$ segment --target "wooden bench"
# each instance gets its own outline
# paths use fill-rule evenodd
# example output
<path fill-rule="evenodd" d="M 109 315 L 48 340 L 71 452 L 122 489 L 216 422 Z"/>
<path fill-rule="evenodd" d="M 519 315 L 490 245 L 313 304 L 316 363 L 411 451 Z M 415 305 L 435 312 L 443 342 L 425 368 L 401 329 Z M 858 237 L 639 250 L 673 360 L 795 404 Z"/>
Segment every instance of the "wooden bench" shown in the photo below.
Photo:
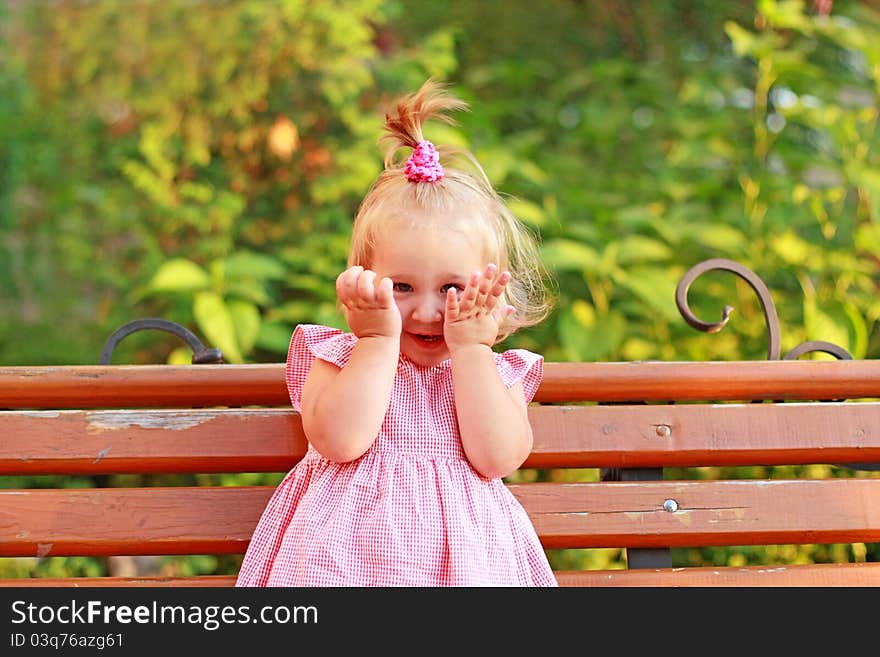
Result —
<path fill-rule="evenodd" d="M 818 478 L 811 469 L 791 468 L 792 478 L 718 479 L 716 467 L 880 463 L 880 361 L 785 360 L 768 362 L 638 363 L 546 363 L 545 378 L 529 411 L 535 434 L 534 449 L 511 488 L 530 515 L 546 549 L 626 548 L 630 568 L 595 571 L 557 571 L 561 586 L 880 586 L 880 563 L 712 565 L 679 568 L 670 555 L 685 547 L 817 544 L 870 544 L 880 541 L 880 472 L 820 467 L 819 471 L 843 474 Z M 173 485 L 153 476 L 149 487 L 10 488 L 9 475 L 72 475 L 89 483 L 111 474 L 284 473 L 303 455 L 306 445 L 297 414 L 290 407 L 283 380 L 283 365 L 138 366 L 0 367 L 0 426 L 0 557 L 147 555 L 242 555 L 273 486 Z M 1 579 L 5 586 L 231 586 L 235 573 L 189 577 L 121 577 Z M 40 478 L 41 485 L 56 485 L 60 478 Z M 584 469 L 568 477 L 562 469 Z"/>

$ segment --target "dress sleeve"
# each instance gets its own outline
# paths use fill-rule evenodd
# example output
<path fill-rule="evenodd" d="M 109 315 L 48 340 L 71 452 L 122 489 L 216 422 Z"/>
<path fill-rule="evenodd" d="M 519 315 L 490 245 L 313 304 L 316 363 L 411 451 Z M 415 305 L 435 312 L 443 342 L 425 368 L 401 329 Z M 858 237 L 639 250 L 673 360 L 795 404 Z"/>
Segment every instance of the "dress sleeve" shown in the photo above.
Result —
<path fill-rule="evenodd" d="M 498 370 L 504 384 L 509 388 L 518 381 L 522 381 L 525 394 L 525 399 L 527 403 L 532 400 L 542 379 L 544 358 L 540 355 L 523 349 L 511 349 L 496 355 L 495 359 Z"/>
<path fill-rule="evenodd" d="M 287 387 L 292 405 L 297 412 L 301 411 L 301 396 L 304 383 L 315 357 L 341 367 L 348 361 L 357 338 L 352 333 L 345 333 L 337 329 L 320 325 L 300 324 L 294 329 L 287 356 L 285 374 Z"/>

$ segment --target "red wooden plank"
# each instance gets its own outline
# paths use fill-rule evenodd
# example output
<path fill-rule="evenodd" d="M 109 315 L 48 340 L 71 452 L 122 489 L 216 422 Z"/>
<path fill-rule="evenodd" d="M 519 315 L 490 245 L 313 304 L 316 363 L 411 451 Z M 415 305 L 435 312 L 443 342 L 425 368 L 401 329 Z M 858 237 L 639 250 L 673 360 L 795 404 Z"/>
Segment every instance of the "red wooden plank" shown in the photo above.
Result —
<path fill-rule="evenodd" d="M 704 567 L 657 569 L 641 569 L 598 571 L 573 571 L 557 572 L 556 576 L 560 586 L 571 587 L 849 587 L 880 587 L 880 563 L 852 563 L 848 564 L 809 564 L 736 567 Z"/>
<path fill-rule="evenodd" d="M 41 557 L 82 555 L 219 554 L 244 552 L 261 513 L 272 492 L 272 487 L 178 487 L 172 488 L 0 490 L 0 556 L 22 556 Z"/>
<path fill-rule="evenodd" d="M 848 564 L 810 564 L 731 567 L 708 567 L 653 569 L 576 571 L 557 571 L 556 576 L 560 586 L 567 587 L 849 587 L 880 587 L 880 563 L 852 563 Z M 212 575 L 187 577 L 95 577 L 0 579 L 0 587 L 232 587 L 236 579 L 235 575 Z"/>
<path fill-rule="evenodd" d="M 880 479 L 837 479 L 829 480 L 750 480 L 683 482 L 543 483 L 510 485 L 510 489 L 526 509 L 545 548 L 702 546 L 717 545 L 880 542 Z M 242 553 L 271 492 L 271 487 L 169 488 L 46 490 L 0 490 L 0 556 L 52 556 L 73 555 Z M 663 507 L 671 499 L 678 507 L 672 513 Z"/>
<path fill-rule="evenodd" d="M 546 363 L 544 379 L 535 398 L 537 402 L 674 400 L 679 401 L 714 400 L 880 398 L 880 360 L 824 361 L 796 360 L 789 361 Z M 0 408 L 35 408 L 170 407 L 180 405 L 182 389 L 186 391 L 187 405 L 207 406 L 290 405 L 284 381 L 284 364 L 87 366 L 24 366 L 0 367 Z"/>
<path fill-rule="evenodd" d="M 131 587 L 146 588 L 159 587 L 163 588 L 220 587 L 233 587 L 237 576 L 227 575 L 203 575 L 201 576 L 177 577 L 151 576 L 137 577 L 76 577 L 16 578 L 0 579 L 0 587 L 56 588 L 63 587 L 92 588 L 96 587 L 107 588 Z"/>
<path fill-rule="evenodd" d="M 825 480 L 765 480 L 622 482 L 562 484 L 546 483 L 510 485 L 511 490 L 528 512 L 539 536 L 547 548 L 600 547 L 672 547 L 728 545 L 875 542 L 880 540 L 880 479 L 829 479 Z M 664 508 L 667 502 L 675 504 L 672 513 Z"/>
<path fill-rule="evenodd" d="M 880 402 L 813 404 L 647 405 L 631 406 L 530 406 L 535 441 L 526 467 L 619 467 L 688 466 L 870 462 L 880 462 Z M 73 474 L 211 472 L 280 472 L 288 470 L 304 455 L 307 445 L 298 414 L 289 409 L 120 410 L 106 411 L 0 411 L 4 439 L 0 443 L 0 474 Z"/>
<path fill-rule="evenodd" d="M 245 409 L 156 410 L 152 409 L 77 411 L 0 411 L 0 428 L 4 437 L 0 444 L 0 474 L 78 474 L 147 473 L 280 472 L 287 470 L 302 458 L 308 448 L 299 417 L 292 409 L 266 409 Z"/>
<path fill-rule="evenodd" d="M 534 446 L 526 467 L 606 467 L 719 466 L 830 463 L 880 462 L 880 404 L 872 402 L 817 404 L 796 403 L 774 404 L 711 404 L 611 406 L 534 406 L 529 409 L 534 430 Z"/>

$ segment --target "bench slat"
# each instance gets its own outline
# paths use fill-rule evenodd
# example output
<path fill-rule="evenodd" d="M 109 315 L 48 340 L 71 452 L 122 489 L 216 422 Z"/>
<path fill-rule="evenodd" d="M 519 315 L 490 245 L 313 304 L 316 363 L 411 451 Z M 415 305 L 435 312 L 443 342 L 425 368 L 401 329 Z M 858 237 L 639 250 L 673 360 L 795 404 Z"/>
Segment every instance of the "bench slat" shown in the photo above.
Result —
<path fill-rule="evenodd" d="M 820 455 L 826 463 L 880 462 L 880 402 L 789 404 L 676 405 L 529 407 L 535 437 L 533 451 L 525 467 L 616 467 L 762 465 L 815 463 Z M 120 410 L 108 411 L 2 411 L 0 419 L 5 434 L 0 446 L 0 474 L 76 474 L 222 472 L 284 472 L 304 456 L 307 445 L 297 412 L 287 409 Z"/>
<path fill-rule="evenodd" d="M 26 556 L 35 557 L 86 555 L 105 556 L 109 555 L 216 554 L 243 553 L 262 511 L 272 492 L 271 487 L 254 486 L 250 487 L 210 487 L 0 490 L 0 556 Z"/>
<path fill-rule="evenodd" d="M 868 542 L 880 541 L 880 479 L 826 479 L 822 480 L 752 480 L 577 483 L 573 484 L 543 483 L 510 485 L 510 489 L 528 512 L 546 548 L 591 547 L 666 547 Z M 664 510 L 665 500 L 674 500 L 678 510 L 674 512 Z M 806 508 L 803 500 L 812 500 Z"/>
<path fill-rule="evenodd" d="M 775 404 L 712 404 L 609 406 L 531 406 L 530 417 L 534 431 L 534 447 L 526 467 L 662 467 L 764 465 L 784 465 L 814 463 L 844 463 L 880 461 L 880 402 L 810 404 L 795 403 Z"/>
<path fill-rule="evenodd" d="M 780 361 L 563 363 L 551 362 L 545 364 L 545 375 L 535 398 L 538 402 L 596 401 L 669 401 L 781 399 L 837 399 L 880 398 L 880 360 L 793 360 Z M 0 367 L 0 408 L 61 408 L 164 407 L 179 405 L 183 389 L 189 404 L 196 406 L 290 405 L 284 379 L 284 363 L 271 364 L 91 366 Z"/>
<path fill-rule="evenodd" d="M 848 564 L 810 564 L 733 567 L 701 567 L 658 569 L 640 569 L 597 571 L 565 571 L 555 573 L 560 586 L 574 587 L 751 587 L 880 587 L 880 563 L 852 563 Z"/>
<path fill-rule="evenodd" d="M 298 414 L 291 409 L 146 410 L 83 411 L 0 411 L 0 426 L 4 427 L 4 440 L 0 442 L 0 474 L 61 474 L 74 475 L 136 473 L 282 472 L 288 470 L 304 456 L 307 445 Z"/>
<path fill-rule="evenodd" d="M 35 578 L 0 578 L 0 588 L 9 587 L 47 588 L 68 587 L 113 587 L 137 587 L 141 588 L 152 587 L 172 588 L 211 587 L 233 587 L 237 577 L 233 575 L 201 575 L 197 576 L 171 577 L 159 576 L 129 577 L 77 577 L 61 578 L 57 577 Z"/>
<path fill-rule="evenodd" d="M 733 567 L 695 567 L 691 568 L 578 571 L 559 571 L 555 573 L 560 586 L 567 587 L 791 587 L 880 587 L 880 563 L 853 563 L 849 564 L 809 564 Z M 233 587 L 237 576 L 209 575 L 188 577 L 97 577 L 0 579 L 0 587 Z"/>
<path fill-rule="evenodd" d="M 794 480 L 671 482 L 541 483 L 509 485 L 528 513 L 546 548 L 705 546 L 716 545 L 871 542 L 880 541 L 880 479 L 837 479 L 829 480 Z M 0 556 L 28 556 L 186 554 L 243 553 L 273 488 L 255 487 L 203 487 L 0 491 Z M 675 500 L 679 509 L 674 513 L 663 510 L 664 500 Z M 802 504 L 805 499 L 812 500 L 807 510 Z"/>

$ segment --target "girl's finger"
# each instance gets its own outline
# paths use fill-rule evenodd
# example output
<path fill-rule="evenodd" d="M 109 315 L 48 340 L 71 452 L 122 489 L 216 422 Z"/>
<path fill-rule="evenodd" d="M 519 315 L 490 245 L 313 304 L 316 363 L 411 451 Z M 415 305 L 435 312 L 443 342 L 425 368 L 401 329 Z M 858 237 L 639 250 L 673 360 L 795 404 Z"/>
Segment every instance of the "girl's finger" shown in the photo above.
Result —
<path fill-rule="evenodd" d="M 480 278 L 480 273 L 475 271 L 471 276 L 457 304 L 460 310 L 468 311 L 475 305 L 478 295 L 478 290 Z"/>
<path fill-rule="evenodd" d="M 370 304 L 374 302 L 376 297 L 375 280 L 376 276 L 375 272 L 371 270 L 364 270 L 357 279 L 357 291 L 359 299 L 362 301 Z"/>
<path fill-rule="evenodd" d="M 393 282 L 390 277 L 384 277 L 376 283 L 376 301 L 383 307 L 390 307 L 394 305 Z"/>
<path fill-rule="evenodd" d="M 479 283 L 477 294 L 475 301 L 475 305 L 480 306 L 485 306 L 488 297 L 494 285 L 497 269 L 495 265 L 490 263 L 486 268 L 481 277 Z"/>
<path fill-rule="evenodd" d="M 446 303 L 445 314 L 447 319 L 456 319 L 460 311 L 458 295 L 456 289 L 451 288 L 447 290 L 446 297 Z"/>
<path fill-rule="evenodd" d="M 504 304 L 495 308 L 492 314 L 499 326 L 508 318 L 515 313 L 515 308 L 508 304 Z"/>
<path fill-rule="evenodd" d="M 495 283 L 490 292 L 491 296 L 498 298 L 502 295 L 507 285 L 511 280 L 511 276 L 509 272 L 505 271 L 500 274 L 496 280 Z"/>
<path fill-rule="evenodd" d="M 344 303 L 350 301 L 356 289 L 356 285 L 357 277 L 364 267 L 359 266 L 354 266 L 345 270 L 337 278 L 336 283 L 337 297 Z"/>

